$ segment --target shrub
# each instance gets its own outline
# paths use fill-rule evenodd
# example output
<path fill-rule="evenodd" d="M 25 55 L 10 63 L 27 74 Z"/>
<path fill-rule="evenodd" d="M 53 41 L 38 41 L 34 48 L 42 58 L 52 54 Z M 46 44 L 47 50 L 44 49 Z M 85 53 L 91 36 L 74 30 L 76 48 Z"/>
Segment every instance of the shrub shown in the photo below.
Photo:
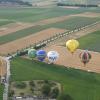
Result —
<path fill-rule="evenodd" d="M 34 92 L 34 88 L 32 86 L 30 89 L 33 94 Z"/>
<path fill-rule="evenodd" d="M 20 96 L 24 96 L 24 93 L 22 92 L 21 91 Z"/>
<path fill-rule="evenodd" d="M 30 86 L 34 87 L 35 85 L 34 81 L 30 81 L 29 84 Z"/>
<path fill-rule="evenodd" d="M 48 80 L 44 80 L 44 83 L 49 84 L 49 81 Z"/>
<path fill-rule="evenodd" d="M 44 84 L 42 88 L 42 92 L 44 96 L 49 96 L 51 89 L 50 85 L 46 84 Z"/>
<path fill-rule="evenodd" d="M 59 94 L 59 90 L 56 86 L 51 92 L 50 96 L 51 94 L 51 98 L 57 98 Z"/>
<path fill-rule="evenodd" d="M 67 94 L 62 93 L 58 98 L 57 100 L 73 100 L 71 96 Z"/>
<path fill-rule="evenodd" d="M 14 90 L 10 90 L 9 93 L 9 97 L 11 97 L 15 94 Z"/>
<path fill-rule="evenodd" d="M 13 85 L 17 88 L 22 89 L 26 88 L 26 83 L 22 82 L 17 82 Z"/>

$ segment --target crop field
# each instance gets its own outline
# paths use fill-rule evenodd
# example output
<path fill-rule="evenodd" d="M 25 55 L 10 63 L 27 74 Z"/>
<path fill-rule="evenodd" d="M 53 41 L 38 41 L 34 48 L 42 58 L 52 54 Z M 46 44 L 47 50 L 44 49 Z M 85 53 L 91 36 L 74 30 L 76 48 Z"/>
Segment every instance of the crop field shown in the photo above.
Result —
<path fill-rule="evenodd" d="M 42 30 L 54 27 L 55 28 L 60 28 L 64 29 L 71 30 L 82 27 L 86 25 L 91 24 L 99 20 L 100 20 L 99 18 L 94 18 L 80 17 L 76 17 L 72 18 L 68 19 L 70 20 L 61 21 L 63 22 L 58 22 L 51 24 L 40 26 L 35 26 L 21 30 L 10 34 L 5 35 L 0 37 L 0 44 L 5 44 L 5 43 L 13 41 L 18 39 L 29 35 L 34 34 L 37 32 L 42 31 Z"/>
<path fill-rule="evenodd" d="M 42 41 L 48 38 L 53 36 L 59 32 L 61 32 L 62 33 L 67 31 L 68 30 L 61 29 L 57 28 L 59 29 L 55 28 L 51 28 L 38 32 L 34 35 L 35 34 L 31 35 L 27 36 L 28 37 L 22 38 L 11 42 L 5 43 L 7 44 L 1 45 L 0 51 L 1 50 L 3 54 L 7 54 L 7 52 L 11 53 L 12 52 L 16 52 L 17 50 L 21 50 L 23 48 L 29 47 L 29 46 L 41 41 Z"/>
<path fill-rule="evenodd" d="M 100 98 L 100 94 L 99 96 L 100 90 L 100 74 L 90 73 L 84 71 L 72 69 L 70 68 L 65 68 L 62 66 L 54 65 L 50 65 L 43 63 L 35 61 L 31 61 L 26 59 L 19 58 L 15 58 L 11 63 L 11 72 L 12 76 L 11 77 L 12 81 L 19 81 L 36 80 L 51 80 L 59 82 L 63 87 L 63 91 L 66 93 L 71 95 L 74 99 L 75 100 L 99 100 Z"/>
<path fill-rule="evenodd" d="M 72 9 L 66 9 L 58 7 L 54 7 L 52 8 L 12 8 L 14 9 L 10 8 L 0 8 L 0 18 L 3 19 L 7 19 L 13 21 L 11 20 L 15 21 L 30 22 L 34 22 L 45 19 L 59 16 L 74 14 L 81 13 L 86 11 L 95 12 L 100 12 L 99 8 L 90 9 L 90 8 L 85 9 L 87 8 Z"/>
<path fill-rule="evenodd" d="M 80 45 L 80 49 L 81 48 L 84 49 L 82 48 L 94 51 L 100 52 L 100 31 L 95 31 L 97 32 L 94 32 L 83 37 L 79 38 Z M 84 41 L 85 41 L 85 42 L 84 43 Z"/>
<path fill-rule="evenodd" d="M 29 22 L 33 22 L 49 18 L 60 16 L 79 13 L 86 11 L 86 9 L 76 9 L 78 10 L 70 9 L 67 10 L 62 8 L 56 7 L 58 8 L 54 7 L 56 8 L 12 8 L 14 9 L 10 8 L 0 8 L 0 18 L 11 20 L 16 21 Z"/>

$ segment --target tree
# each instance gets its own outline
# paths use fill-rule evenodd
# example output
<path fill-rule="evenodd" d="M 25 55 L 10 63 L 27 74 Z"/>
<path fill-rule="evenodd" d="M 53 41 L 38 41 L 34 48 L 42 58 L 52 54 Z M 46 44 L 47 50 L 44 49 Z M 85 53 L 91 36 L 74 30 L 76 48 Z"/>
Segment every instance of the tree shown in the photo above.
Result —
<path fill-rule="evenodd" d="M 30 81 L 29 84 L 30 86 L 34 87 L 35 85 L 34 81 Z"/>
<path fill-rule="evenodd" d="M 34 92 L 34 88 L 32 86 L 30 89 L 33 94 Z"/>
<path fill-rule="evenodd" d="M 44 84 L 42 88 L 42 91 L 43 95 L 48 96 L 49 96 L 51 89 L 50 85 L 46 84 Z"/>
<path fill-rule="evenodd" d="M 67 94 L 63 93 L 58 97 L 58 99 L 56 100 L 73 100 L 71 96 Z"/>
<path fill-rule="evenodd" d="M 56 86 L 51 92 L 50 96 L 51 94 L 51 98 L 57 98 L 59 94 L 59 90 Z"/>
<path fill-rule="evenodd" d="M 20 5 L 24 5 L 31 6 L 33 5 L 28 2 L 25 2 L 21 0 L 0 0 L 0 3 L 9 3 L 7 2 L 14 4 L 15 3 L 16 5 L 16 3 Z"/>

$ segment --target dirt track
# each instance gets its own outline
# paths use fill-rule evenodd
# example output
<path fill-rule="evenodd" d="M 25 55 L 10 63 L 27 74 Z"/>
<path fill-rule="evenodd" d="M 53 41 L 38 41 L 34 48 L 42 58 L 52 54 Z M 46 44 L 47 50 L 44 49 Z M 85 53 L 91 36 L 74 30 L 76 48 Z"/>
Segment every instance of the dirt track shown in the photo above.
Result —
<path fill-rule="evenodd" d="M 1 56 L 0 59 L 0 76 L 4 76 L 6 73 L 6 61 L 2 60 Z"/>
<path fill-rule="evenodd" d="M 46 51 L 55 50 L 60 54 L 60 56 L 57 62 L 56 63 L 56 64 L 63 65 L 67 67 L 71 67 L 77 69 L 87 70 L 88 71 L 100 73 L 100 53 L 94 52 L 91 51 L 90 53 L 92 54 L 92 58 L 89 63 L 85 66 L 84 65 L 81 61 L 79 57 L 79 55 L 82 50 L 80 50 L 78 49 L 74 54 L 73 56 L 69 51 L 67 51 L 66 47 L 60 46 L 52 46 L 49 48 L 50 47 L 46 48 Z"/>
<path fill-rule="evenodd" d="M 51 29 L 47 29 L 42 31 L 29 36 L 16 40 L 2 45 L 0 45 L 0 52 L 1 54 L 5 54 L 9 53 L 14 52 L 17 50 L 19 50 L 26 47 L 30 45 L 38 42 L 46 39 L 50 37 L 55 35 L 56 34 L 62 32 L 60 33 L 65 32 L 68 30 L 53 28 L 49 28 Z"/>

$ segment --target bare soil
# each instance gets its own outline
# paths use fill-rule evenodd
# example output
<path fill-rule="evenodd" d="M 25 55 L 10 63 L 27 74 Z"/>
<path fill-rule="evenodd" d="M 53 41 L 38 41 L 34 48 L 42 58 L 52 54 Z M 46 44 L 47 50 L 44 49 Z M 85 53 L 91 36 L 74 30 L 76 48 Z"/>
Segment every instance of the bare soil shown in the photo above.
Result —
<path fill-rule="evenodd" d="M 47 52 L 51 50 L 53 50 L 57 51 L 60 55 L 59 59 L 55 62 L 56 64 L 65 66 L 66 67 L 73 67 L 71 68 L 86 70 L 86 71 L 100 73 L 100 53 L 96 52 L 88 51 L 91 53 L 92 57 L 93 58 L 89 60 L 91 61 L 85 65 L 87 66 L 84 66 L 83 62 L 82 64 L 80 57 L 79 59 L 79 55 L 83 50 L 78 49 L 73 55 L 68 51 L 66 47 L 62 46 L 58 46 L 52 45 L 54 46 L 51 46 L 45 49 Z"/>

